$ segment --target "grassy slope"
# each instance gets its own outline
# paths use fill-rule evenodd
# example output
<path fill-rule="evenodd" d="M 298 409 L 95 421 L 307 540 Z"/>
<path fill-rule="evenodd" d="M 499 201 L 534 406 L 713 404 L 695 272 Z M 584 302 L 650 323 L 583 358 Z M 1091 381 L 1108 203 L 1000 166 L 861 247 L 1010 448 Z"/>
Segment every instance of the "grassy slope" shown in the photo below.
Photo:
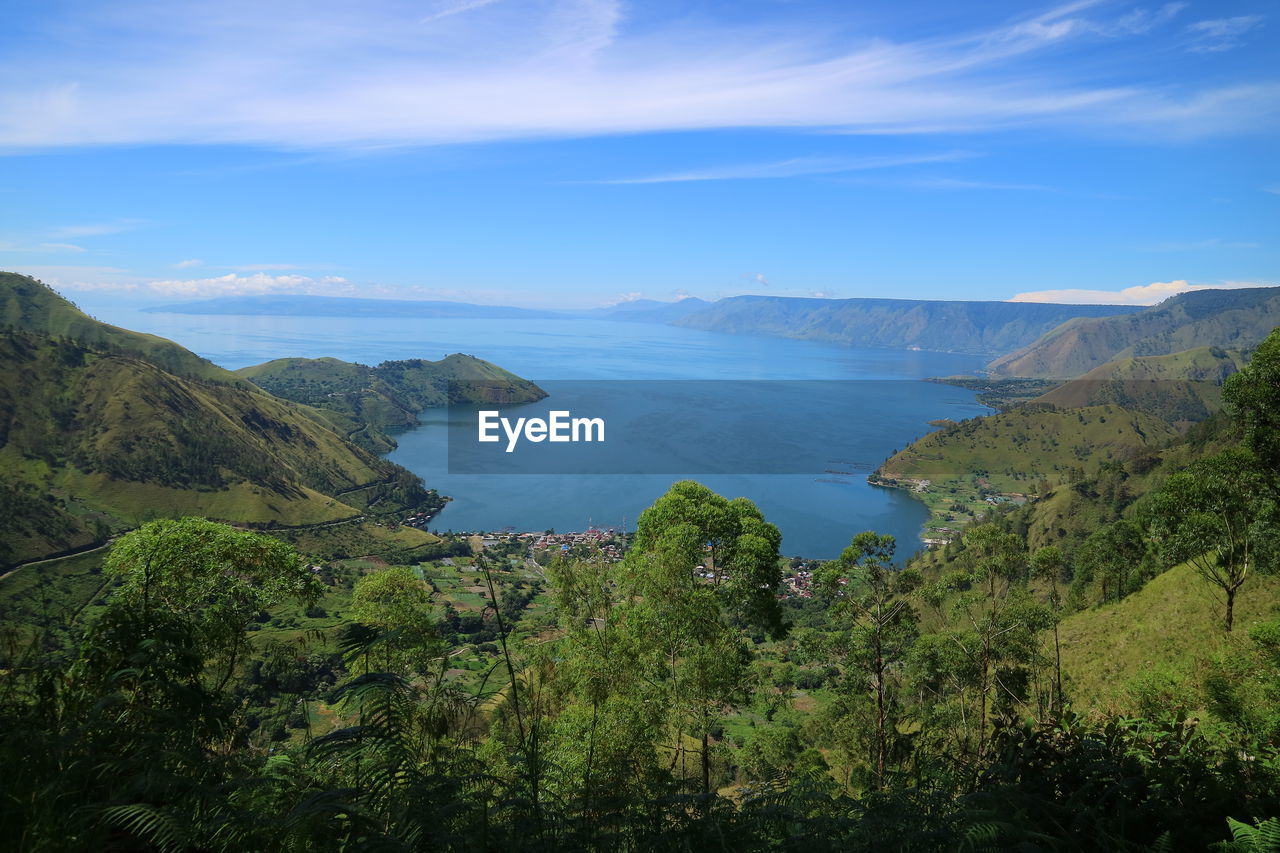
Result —
<path fill-rule="evenodd" d="M 353 517 L 381 496 L 390 510 L 397 499 L 412 503 L 425 496 L 412 474 L 350 443 L 332 429 L 329 419 L 314 409 L 278 398 L 166 341 L 95 323 L 41 284 L 22 276 L 0 273 L 0 326 L 8 326 L 0 342 L 0 435 L 0 561 L 15 562 L 83 545 L 103 533 L 94 512 L 133 523 L 155 515 L 196 514 L 251 524 L 312 524 Z M 345 490 L 384 480 L 387 485 L 356 493 Z"/>
<path fill-rule="evenodd" d="M 954 424 L 925 436 L 881 465 L 882 474 L 899 479 L 928 479 L 936 483 L 977 477 L 988 482 L 993 489 L 1004 492 L 1033 491 L 1042 478 L 1056 483 L 1074 469 L 1095 470 L 1104 461 L 1124 458 L 1136 451 L 1166 443 L 1178 435 L 1173 428 L 1153 416 L 1127 411 L 1111 404 L 1068 411 L 1055 411 L 1029 406 L 1003 413 Z"/>
<path fill-rule="evenodd" d="M 926 536 L 941 530 L 953 531 L 990 510 L 983 496 L 991 492 L 1030 495 L 1042 493 L 1068 479 L 1081 479 L 1097 472 L 1104 463 L 1139 457 L 1178 437 L 1176 429 L 1155 417 L 1108 405 L 1065 411 L 1033 406 L 949 425 L 916 441 L 885 462 L 873 476 L 873 482 L 907 487 L 931 509 Z M 922 491 L 912 485 L 926 479 L 930 483 Z"/>
<path fill-rule="evenodd" d="M 1209 290 L 1184 293 L 1136 314 L 1106 318 L 1075 319 L 1061 325 L 1030 344 L 991 363 L 988 368 L 998 375 L 1051 378 L 1073 378 L 1116 358 L 1170 354 L 1199 347 L 1214 346 L 1248 349 L 1254 346 L 1280 324 L 1280 288 L 1253 288 L 1236 290 Z"/>
<path fill-rule="evenodd" d="M 1126 690 L 1136 677 L 1167 672 L 1175 682 L 1182 682 L 1188 691 L 1194 689 L 1195 676 L 1211 658 L 1244 641 L 1250 624 L 1276 616 L 1280 609 L 1280 578 L 1254 575 L 1242 590 L 1236 606 L 1236 627 L 1230 636 L 1222 630 L 1223 606 L 1213 597 L 1213 588 L 1196 575 L 1186 563 L 1157 576 L 1138 591 L 1115 603 L 1071 615 L 1060 626 L 1064 673 L 1069 677 L 1071 694 L 1078 709 L 1130 712 L 1134 705 Z M 1196 708 L 1196 700 L 1188 694 L 1190 705 Z"/>
<path fill-rule="evenodd" d="M 1158 356 L 1118 358 L 1041 395 L 1038 400 L 1066 409 L 1112 403 L 1134 411 L 1147 412 L 1179 427 L 1203 420 L 1222 407 L 1222 384 L 1228 376 L 1242 368 L 1248 362 L 1244 353 L 1215 347 L 1198 347 L 1190 350 Z"/>
<path fill-rule="evenodd" d="M 947 426 L 920 439 L 884 463 L 877 473 L 891 484 L 910 486 L 912 481 L 931 480 L 928 490 L 912 492 L 931 508 L 931 528 L 955 528 L 985 511 L 982 490 L 1040 495 L 1027 510 L 1026 534 L 1032 547 L 1053 543 L 1087 526 L 1098 526 L 1114 519 L 1114 514 L 1096 500 L 1088 481 L 1108 462 L 1124 465 L 1125 489 L 1142 491 L 1150 486 L 1148 472 L 1162 462 L 1177 462 L 1179 451 L 1167 449 L 1181 434 L 1221 410 L 1221 383 L 1245 364 L 1245 354 L 1210 346 L 1167 355 L 1118 359 L 999 414 Z M 996 387 L 1012 380 L 995 380 Z"/>
<path fill-rule="evenodd" d="M 15 273 L 0 272 L 0 327 L 12 328 L 79 342 L 96 350 L 134 357 L 156 365 L 175 375 L 243 385 L 233 374 L 165 339 L 104 324 L 86 315 L 72 304 L 33 278 Z"/>

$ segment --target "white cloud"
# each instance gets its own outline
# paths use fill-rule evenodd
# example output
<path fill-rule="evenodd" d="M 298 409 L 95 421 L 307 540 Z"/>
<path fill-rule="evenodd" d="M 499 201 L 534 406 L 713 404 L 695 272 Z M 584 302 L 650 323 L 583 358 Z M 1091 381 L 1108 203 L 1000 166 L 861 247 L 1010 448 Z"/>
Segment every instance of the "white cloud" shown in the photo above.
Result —
<path fill-rule="evenodd" d="M 121 268 L 105 266 L 49 265 L 34 265 L 18 264 L 13 266 L 13 271 L 32 276 L 61 291 L 96 292 L 102 291 L 122 293 L 135 292 L 139 288 L 138 278 L 131 271 Z"/>
<path fill-rule="evenodd" d="M 642 177 L 606 180 L 597 182 L 607 184 L 646 184 L 724 180 L 770 179 L 829 174 L 963 160 L 974 156 L 965 152 L 947 152 L 933 154 L 852 158 L 804 157 L 766 163 L 736 165 Z"/>
<path fill-rule="evenodd" d="M 1225 282 L 1217 284 L 1190 284 L 1186 279 L 1167 282 L 1154 282 L 1150 284 L 1125 288 L 1117 291 L 1078 289 L 1066 289 L 1019 293 L 1007 301 L 1024 302 L 1075 304 L 1154 305 L 1172 296 L 1189 291 L 1209 289 L 1231 289 L 1269 286 L 1253 282 Z"/>
<path fill-rule="evenodd" d="M 644 298 L 643 292 L 633 291 L 624 294 L 620 294 L 605 302 L 602 307 L 610 307 L 640 300 Z"/>
<path fill-rule="evenodd" d="M 266 263 L 262 264 L 249 264 L 229 265 L 224 267 L 239 272 L 283 271 L 299 269 L 303 265 L 287 263 Z"/>
<path fill-rule="evenodd" d="M 199 266 L 203 263 L 200 259 L 188 259 L 177 262 L 173 266 L 175 269 L 184 269 Z"/>
<path fill-rule="evenodd" d="M 0 253 L 85 253 L 85 248 L 74 244 L 49 242 L 31 243 L 20 243 L 0 241 Z"/>
<path fill-rule="evenodd" d="M 1280 86 L 1268 81 L 1154 81 L 1129 45 L 1078 59 L 1061 46 L 1088 39 L 1137 39 L 1177 13 L 1178 4 L 1113 20 L 1092 13 L 1095 2 L 1073 3 L 1019 20 L 994 23 L 957 36 L 893 39 L 880 32 L 849 32 L 796 24 L 708 24 L 692 14 L 628 24 L 622 0 L 536 0 L 520 3 L 450 0 L 427 10 L 394 0 L 265 4 L 246 0 L 124 0 L 87 6 L 7 48 L 7 73 L 0 87 L 0 147 L 18 150 L 59 146 L 176 143 L 245 143 L 308 150 L 752 127 L 867 133 L 923 133 L 1045 124 L 1132 129 L 1163 136 L 1220 134 L 1274 126 Z M 1239 19 L 1194 24 L 1211 45 L 1239 36 Z"/>
<path fill-rule="evenodd" d="M 243 295 L 298 294 L 337 296 L 355 295 L 357 289 L 344 278 L 331 276 L 319 278 L 297 275 L 284 275 L 272 276 L 262 272 L 249 275 L 238 275 L 234 273 L 203 279 L 149 281 L 146 286 L 154 293 L 165 296 L 208 297 Z"/>
<path fill-rule="evenodd" d="M 1204 20 L 1188 25 L 1187 30 L 1193 35 L 1194 39 L 1189 49 L 1196 52 L 1221 52 L 1240 46 L 1243 42 L 1242 36 L 1263 21 L 1263 15 L 1246 15 L 1220 19 Z"/>

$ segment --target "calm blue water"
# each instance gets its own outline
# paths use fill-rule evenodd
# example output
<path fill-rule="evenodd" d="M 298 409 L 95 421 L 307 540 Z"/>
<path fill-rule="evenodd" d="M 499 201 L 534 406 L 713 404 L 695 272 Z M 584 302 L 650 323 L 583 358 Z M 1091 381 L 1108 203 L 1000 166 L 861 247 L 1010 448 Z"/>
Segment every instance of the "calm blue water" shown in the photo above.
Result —
<path fill-rule="evenodd" d="M 628 379 L 735 380 L 911 380 L 977 370 L 986 359 L 937 353 L 850 349 L 809 342 L 734 336 L 657 325 L 599 321 L 463 320 L 305 318 L 145 314 L 120 305 L 90 304 L 84 308 L 106 322 L 167 337 L 231 370 L 279 357 L 333 357 L 370 364 L 392 359 L 436 358 L 459 351 L 487 359 L 535 381 Z M 589 524 L 634 527 L 635 518 L 679 475 L 557 475 L 449 474 L 447 462 L 447 411 L 427 411 L 419 428 L 400 435 L 391 459 L 420 475 L 427 485 L 455 498 L 436 520 L 436 529 L 451 530 L 581 530 Z M 694 477 L 724 495 L 750 497 L 783 532 L 783 552 L 819 558 L 835 557 L 855 533 L 869 528 L 898 537 L 901 551 L 914 551 L 927 512 L 901 492 L 870 487 L 862 475 L 831 482 L 815 471 L 802 474 L 702 475 Z M 820 441 L 831 446 L 830 458 L 875 464 L 930 429 L 928 421 L 942 417 L 960 419 L 988 412 L 967 391 L 933 382 L 842 383 L 856 397 L 834 404 L 823 395 L 790 394 L 787 401 L 788 423 L 808 420 L 822 427 Z M 783 452 L 797 437 L 781 435 L 768 418 L 753 418 L 751 436 L 761 454 Z M 608 410 L 591 410 L 590 415 L 609 417 Z"/>

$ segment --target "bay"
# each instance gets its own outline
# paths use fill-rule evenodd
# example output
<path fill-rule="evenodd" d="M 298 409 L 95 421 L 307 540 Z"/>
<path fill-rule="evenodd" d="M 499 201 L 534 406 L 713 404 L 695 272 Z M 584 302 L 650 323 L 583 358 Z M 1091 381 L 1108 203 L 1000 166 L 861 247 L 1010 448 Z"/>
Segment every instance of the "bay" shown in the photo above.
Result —
<path fill-rule="evenodd" d="M 146 313 L 116 302 L 86 306 L 106 322 L 167 337 L 226 368 L 234 369 L 281 357 L 332 357 L 369 364 L 408 358 L 437 359 L 455 351 L 475 355 L 549 387 L 568 380 L 843 380 L 844 396 L 836 406 L 827 394 L 786 394 L 787 423 L 809 421 L 817 426 L 813 456 L 874 465 L 932 428 L 928 422 L 940 418 L 961 419 L 989 412 L 970 392 L 922 379 L 976 371 L 988 360 L 983 357 L 929 352 L 859 349 L 777 338 L 735 336 L 660 325 L 596 320 L 523 320 L 243 316 Z M 399 446 L 389 457 L 453 499 L 434 521 L 434 530 L 583 530 L 589 525 L 634 528 L 635 518 L 681 474 L 459 474 L 448 471 L 448 410 L 427 410 L 417 428 L 397 435 Z M 729 497 L 743 496 L 753 500 L 783 533 L 783 553 L 814 558 L 834 558 L 856 532 L 869 529 L 897 536 L 901 552 L 915 551 L 927 512 L 903 492 L 869 486 L 861 469 L 858 476 L 824 477 L 818 470 L 785 474 L 703 474 L 690 477 Z M 767 455 L 804 437 L 778 435 L 777 423 L 753 410 L 749 416 L 749 451 Z M 603 395 L 592 415 L 620 417 L 644 403 L 633 395 Z M 707 400 L 719 406 L 734 405 L 733 400 Z"/>

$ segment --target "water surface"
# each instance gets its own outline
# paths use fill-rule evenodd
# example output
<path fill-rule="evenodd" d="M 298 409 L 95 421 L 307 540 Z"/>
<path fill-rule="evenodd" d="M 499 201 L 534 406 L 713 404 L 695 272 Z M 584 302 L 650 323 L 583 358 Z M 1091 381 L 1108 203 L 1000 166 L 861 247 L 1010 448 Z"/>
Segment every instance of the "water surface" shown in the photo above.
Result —
<path fill-rule="evenodd" d="M 736 336 L 650 324 L 586 320 L 407 319 L 153 314 L 107 304 L 87 308 L 106 322 L 167 337 L 230 370 L 281 357 L 332 357 L 369 364 L 404 358 L 438 359 L 451 352 L 471 353 L 554 389 L 558 380 L 863 380 L 841 383 L 849 397 L 836 405 L 828 395 L 786 394 L 787 424 L 809 421 L 822 427 L 812 456 L 874 464 L 932 429 L 927 422 L 940 418 L 962 419 L 987 412 L 968 391 L 919 379 L 975 371 L 987 360 L 981 357 L 925 352 L 857 349 L 775 338 Z M 581 530 L 590 525 L 634 528 L 636 516 L 682 474 L 670 472 L 661 475 L 449 474 L 445 410 L 428 410 L 418 428 L 398 435 L 399 448 L 388 457 L 420 475 L 426 484 L 455 499 L 434 521 L 438 530 Z M 783 552 L 821 558 L 834 557 L 856 532 L 869 529 L 898 536 L 902 550 L 914 550 L 927 513 L 922 505 L 900 492 L 872 487 L 861 477 L 834 477 L 806 468 L 805 474 L 701 474 L 694 477 L 724 495 L 750 497 L 783 532 Z M 760 454 L 776 454 L 798 440 L 792 427 L 782 436 L 777 423 L 753 410 L 746 440 Z M 591 415 L 609 416 L 608 406 L 623 405 L 606 394 Z M 733 400 L 706 400 L 704 405 L 733 405 Z M 632 397 L 624 404 L 632 409 L 645 401 Z"/>

